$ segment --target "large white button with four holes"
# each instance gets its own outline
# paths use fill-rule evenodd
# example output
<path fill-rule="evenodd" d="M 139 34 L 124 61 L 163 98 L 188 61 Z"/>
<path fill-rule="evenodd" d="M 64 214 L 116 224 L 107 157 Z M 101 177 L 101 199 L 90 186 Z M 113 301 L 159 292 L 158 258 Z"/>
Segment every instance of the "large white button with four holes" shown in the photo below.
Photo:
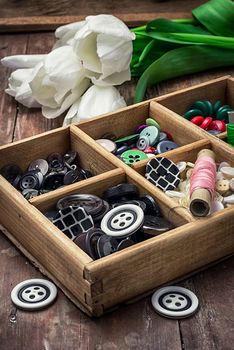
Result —
<path fill-rule="evenodd" d="M 133 204 L 123 204 L 109 211 L 103 218 L 101 222 L 101 228 L 104 233 L 110 236 L 115 237 L 125 237 L 130 235 L 137 231 L 143 224 L 144 218 L 144 213 L 142 209 L 138 206 Z"/>
<path fill-rule="evenodd" d="M 57 295 L 57 289 L 55 285 L 51 282 L 47 280 L 43 279 L 30 279 L 24 281 L 20 283 L 14 287 L 11 293 L 11 299 L 14 304 L 18 307 L 22 309 L 29 310 L 29 311 L 38 310 L 46 307 L 53 302 Z"/>
<path fill-rule="evenodd" d="M 198 307 L 199 303 L 198 299 L 195 294 L 191 291 L 185 288 L 177 286 L 167 286 L 169 287 L 164 287 L 156 291 L 153 295 L 151 300 L 154 308 L 158 313 L 166 317 L 171 318 L 177 319 L 184 318 L 188 317 L 195 313 Z"/>

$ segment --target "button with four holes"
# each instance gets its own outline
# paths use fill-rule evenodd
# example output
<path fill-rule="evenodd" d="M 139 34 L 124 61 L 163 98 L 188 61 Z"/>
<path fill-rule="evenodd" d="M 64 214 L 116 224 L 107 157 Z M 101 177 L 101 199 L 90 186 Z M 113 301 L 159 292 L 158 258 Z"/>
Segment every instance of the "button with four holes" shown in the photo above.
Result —
<path fill-rule="evenodd" d="M 57 295 L 57 289 L 55 285 L 51 282 L 47 280 L 43 279 L 29 279 L 31 280 L 26 280 L 20 283 L 14 287 L 11 293 L 11 299 L 14 304 L 18 307 L 25 310 L 38 310 L 46 307 L 52 303 L 55 299 Z"/>
<path fill-rule="evenodd" d="M 190 316 L 195 313 L 198 307 L 199 303 L 198 299 L 195 294 L 191 291 L 185 288 L 177 286 L 167 286 L 169 287 L 164 287 L 156 291 L 153 295 L 151 300 L 155 311 L 163 316 L 170 318 L 177 319 L 185 318 Z"/>
<path fill-rule="evenodd" d="M 148 159 L 147 155 L 142 151 L 134 150 L 130 150 L 126 151 L 121 154 L 121 158 L 126 164 L 130 165 L 136 162 L 146 159 Z"/>
<path fill-rule="evenodd" d="M 124 204 L 110 210 L 103 218 L 101 222 L 101 228 L 103 232 L 107 235 L 115 237 L 124 237 L 128 236 L 132 234 L 136 231 L 142 226 L 144 219 L 144 213 L 142 209 L 138 206 L 133 204 Z"/>

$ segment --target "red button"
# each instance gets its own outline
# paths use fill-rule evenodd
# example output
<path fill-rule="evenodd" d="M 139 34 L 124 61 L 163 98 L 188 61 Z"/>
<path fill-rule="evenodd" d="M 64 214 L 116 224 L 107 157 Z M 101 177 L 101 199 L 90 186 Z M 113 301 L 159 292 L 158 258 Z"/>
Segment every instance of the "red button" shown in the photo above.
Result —
<path fill-rule="evenodd" d="M 155 148 L 150 146 L 148 146 L 144 149 L 144 153 L 149 154 L 151 154 L 155 152 Z"/>
<path fill-rule="evenodd" d="M 209 117 L 205 118 L 205 119 L 200 126 L 200 128 L 205 129 L 203 130 L 207 130 L 210 124 L 212 123 L 213 119 L 210 117 Z"/>
<path fill-rule="evenodd" d="M 227 131 L 226 130 L 226 125 L 224 121 L 220 120 L 214 120 L 214 122 L 213 120 L 209 126 L 209 130 L 217 130 L 221 132 Z"/>
<path fill-rule="evenodd" d="M 205 118 L 202 116 L 196 116 L 194 117 L 189 121 L 198 126 L 200 126 L 202 124 Z"/>

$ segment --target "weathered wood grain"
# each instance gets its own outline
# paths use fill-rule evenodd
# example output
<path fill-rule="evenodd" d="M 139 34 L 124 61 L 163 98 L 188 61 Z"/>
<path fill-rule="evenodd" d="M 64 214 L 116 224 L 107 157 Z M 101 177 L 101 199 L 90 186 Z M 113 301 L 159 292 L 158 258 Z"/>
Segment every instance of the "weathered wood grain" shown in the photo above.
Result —
<path fill-rule="evenodd" d="M 72 22 L 83 20 L 88 15 L 94 15 L 102 13 L 111 14 L 115 15 L 126 22 L 128 25 L 137 26 L 159 17 L 170 18 L 190 18 L 192 9 L 205 2 L 201 0 L 193 0 L 189 1 L 183 0 L 172 1 L 160 0 L 148 0 L 144 1 L 138 0 L 134 1 L 128 0 L 124 0 L 120 2 L 117 0 L 107 1 L 83 0 L 77 1 L 55 0 L 47 2 L 43 1 L 38 1 L 26 0 L 21 2 L 17 1 L 0 0 L 1 8 L 2 8 L 0 22 L 0 31 L 21 31 L 44 30 L 51 30 L 56 28 L 57 26 Z"/>

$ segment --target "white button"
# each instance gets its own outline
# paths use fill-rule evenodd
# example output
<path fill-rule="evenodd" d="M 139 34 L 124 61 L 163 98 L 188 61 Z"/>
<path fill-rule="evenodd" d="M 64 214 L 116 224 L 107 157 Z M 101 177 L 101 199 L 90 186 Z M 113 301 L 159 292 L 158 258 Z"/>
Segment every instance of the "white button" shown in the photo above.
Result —
<path fill-rule="evenodd" d="M 112 153 L 114 153 L 115 152 L 117 148 L 115 142 L 112 141 L 108 139 L 97 139 L 96 142 L 106 149 L 108 151 Z"/>
<path fill-rule="evenodd" d="M 190 316 L 197 310 L 199 303 L 198 299 L 194 293 L 187 289 L 182 287 L 176 286 L 170 286 L 159 289 L 155 292 L 152 297 L 151 301 L 154 308 L 158 313 L 166 317 L 171 318 L 178 319 L 188 317 Z"/>
<path fill-rule="evenodd" d="M 228 179 L 232 179 L 234 176 L 234 167 L 222 167 L 220 171 L 221 171 L 221 172 L 224 176 L 224 177 Z"/>
<path fill-rule="evenodd" d="M 234 194 L 231 195 L 226 197 L 224 197 L 223 202 L 227 204 L 234 204 Z"/>
<path fill-rule="evenodd" d="M 182 161 L 180 163 L 179 161 L 176 165 L 178 168 L 180 173 L 182 173 L 186 168 L 186 164 L 187 166 L 186 162 Z"/>
<path fill-rule="evenodd" d="M 130 235 L 137 231 L 141 227 L 143 223 L 144 217 L 144 213 L 142 209 L 138 206 L 133 204 L 125 204 L 114 208 L 107 213 L 103 218 L 101 222 L 101 228 L 104 233 L 110 236 L 115 237 L 125 237 Z"/>
<path fill-rule="evenodd" d="M 53 302 L 57 295 L 57 289 L 55 285 L 51 282 L 47 280 L 43 279 L 29 279 L 31 280 L 26 280 L 20 283 L 14 287 L 11 293 L 11 299 L 14 304 L 18 307 L 22 309 L 29 310 L 38 310 L 46 307 Z"/>

